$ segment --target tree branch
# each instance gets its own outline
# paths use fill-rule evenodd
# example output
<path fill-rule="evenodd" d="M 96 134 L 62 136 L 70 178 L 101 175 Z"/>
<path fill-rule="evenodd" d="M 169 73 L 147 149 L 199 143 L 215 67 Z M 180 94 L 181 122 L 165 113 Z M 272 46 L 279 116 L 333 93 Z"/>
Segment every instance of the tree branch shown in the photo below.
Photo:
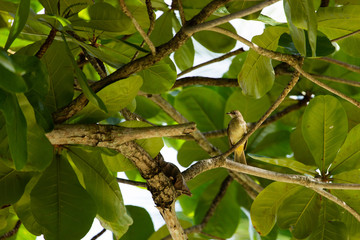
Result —
<path fill-rule="evenodd" d="M 338 60 L 327 57 L 322 57 L 318 59 L 329 63 L 335 64 L 344 68 L 348 70 L 353 72 L 360 73 L 360 67 L 355 65 L 354 65 Z"/>
<path fill-rule="evenodd" d="M 209 21 L 208 21 L 204 23 L 191 26 L 190 26 L 186 28 L 186 32 L 189 34 L 193 34 L 200 31 L 207 30 L 209 29 L 228 22 L 235 19 L 244 17 L 253 13 L 260 11 L 264 8 L 268 6 L 273 4 L 280 0 L 269 0 L 260 3 L 249 8 L 230 14 L 226 16 Z"/>
<path fill-rule="evenodd" d="M 147 188 L 147 184 L 144 182 L 140 182 L 126 179 L 118 178 L 117 177 L 117 182 L 120 183 L 126 184 L 139 187 Z"/>
<path fill-rule="evenodd" d="M 172 88 L 173 89 L 180 87 L 184 87 L 194 85 L 216 86 L 225 87 L 239 87 L 237 79 L 223 78 L 221 78 L 199 77 L 195 76 L 196 77 L 188 77 L 182 78 L 176 81 Z"/>
<path fill-rule="evenodd" d="M 106 232 L 106 230 L 104 227 L 102 230 L 91 238 L 91 240 L 95 240 L 99 238 L 100 236 Z"/>
<path fill-rule="evenodd" d="M 131 20 L 133 24 L 136 29 L 140 34 L 149 47 L 153 56 L 154 55 L 156 54 L 156 49 L 154 45 L 151 41 L 147 34 L 145 32 L 137 21 L 128 9 L 124 1 L 125 0 L 119 0 L 120 6 L 121 6 L 123 11 Z"/>
<path fill-rule="evenodd" d="M 245 49 L 241 48 L 236 50 L 235 50 L 217 58 L 215 58 L 211 60 L 200 64 L 187 69 L 178 74 L 177 77 L 179 77 L 185 74 L 202 67 L 213 63 L 219 62 L 230 57 L 237 55 L 245 51 L 243 50 Z"/>
<path fill-rule="evenodd" d="M 53 131 L 45 134 L 53 145 L 78 144 L 92 146 L 105 147 L 115 149 L 120 145 L 126 142 L 139 139 L 144 139 L 156 137 L 172 136 L 176 135 L 189 134 L 195 130 L 195 123 L 187 123 L 185 124 L 169 126 L 152 127 L 130 128 L 110 125 L 90 124 L 87 124 L 56 125 Z"/>
<path fill-rule="evenodd" d="M 352 215 L 360 222 L 360 214 L 358 213 L 343 201 L 327 191 L 323 190 L 324 189 L 314 188 L 309 188 L 321 195 L 325 197 L 331 201 L 337 204 L 341 207 L 347 211 Z"/>
<path fill-rule="evenodd" d="M 21 225 L 21 221 L 19 220 L 18 220 L 15 225 L 13 229 L 1 236 L 0 235 L 0 240 L 4 240 L 13 236 L 17 233 Z"/>
<path fill-rule="evenodd" d="M 35 55 L 37 57 L 40 59 L 41 59 L 46 52 L 47 50 L 51 45 L 56 36 L 57 30 L 56 28 L 52 27 L 48 36 L 44 43 L 43 43 L 38 51 Z"/>
<path fill-rule="evenodd" d="M 346 38 L 354 35 L 359 33 L 360 31 L 360 30 L 357 30 L 353 32 L 339 37 L 331 40 L 331 42 L 334 42 L 339 41 Z"/>

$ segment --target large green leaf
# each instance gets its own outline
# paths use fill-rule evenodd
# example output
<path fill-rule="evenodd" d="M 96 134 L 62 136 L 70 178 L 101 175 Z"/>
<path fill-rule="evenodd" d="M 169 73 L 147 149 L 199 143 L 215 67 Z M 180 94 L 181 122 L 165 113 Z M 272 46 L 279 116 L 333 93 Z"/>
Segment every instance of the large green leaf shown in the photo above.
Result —
<path fill-rule="evenodd" d="M 162 93 L 170 89 L 174 84 L 177 77 L 176 68 L 174 64 L 170 58 L 166 58 L 146 69 L 143 70 L 138 73 L 143 79 L 143 84 L 141 90 L 148 93 Z"/>
<path fill-rule="evenodd" d="M 8 167 L 0 162 L 0 206 L 2 206 L 6 204 L 12 204 L 18 201 L 23 194 L 24 192 L 25 187 L 30 178 L 30 174 L 28 173 L 20 172 Z"/>
<path fill-rule="evenodd" d="M 301 162 L 306 165 L 315 165 L 315 162 L 313 157 L 304 139 L 301 126 L 302 126 L 302 119 L 300 119 L 297 124 L 295 130 L 291 133 L 290 138 L 290 145 L 293 151 L 295 159 L 300 162 Z"/>
<path fill-rule="evenodd" d="M 263 236 L 267 236 L 275 225 L 277 211 L 280 205 L 286 197 L 290 195 L 299 190 L 299 186 L 292 184 L 285 183 L 279 182 L 274 182 L 266 187 L 263 191 L 261 191 L 254 201 L 251 207 L 250 214 L 251 212 L 251 220 L 256 231 Z"/>
<path fill-rule="evenodd" d="M 175 17 L 173 12 L 172 11 L 168 11 L 166 12 L 165 12 L 156 20 L 154 29 L 150 35 L 150 39 L 155 46 L 158 46 L 167 42 L 173 37 L 172 28 L 172 21 Z"/>
<path fill-rule="evenodd" d="M 334 159 L 347 134 L 348 129 L 346 113 L 340 102 L 335 97 L 324 95 L 326 96 L 319 96 L 311 100 L 309 104 L 305 110 L 302 122 L 302 132 L 305 140 L 314 158 L 315 162 L 320 169 L 321 173 L 326 173 L 327 169 Z"/>
<path fill-rule="evenodd" d="M 49 80 L 47 71 L 45 66 L 37 57 L 33 56 L 28 56 L 17 54 L 12 56 L 12 57 L 26 72 L 23 77 L 28 87 L 28 90 L 25 94 L 30 103 L 34 109 L 36 120 L 39 125 L 44 128 L 47 132 L 53 129 L 53 124 L 52 117 L 48 109 L 45 107 L 44 102 L 46 96 L 49 90 Z"/>
<path fill-rule="evenodd" d="M 176 52 L 175 50 L 174 59 L 175 61 L 180 70 L 182 70 L 182 71 L 189 68 L 193 66 L 194 60 L 195 51 L 193 43 L 191 38 L 187 40 L 184 45 L 182 45 Z"/>
<path fill-rule="evenodd" d="M 319 225 L 311 235 L 309 239 L 312 240 L 348 240 L 348 234 L 345 223 L 339 221 L 340 219 L 340 213 L 336 204 L 331 202 L 325 198 L 322 202 L 321 207 L 319 218 Z"/>
<path fill-rule="evenodd" d="M 98 2 L 91 5 L 84 9 L 79 12 L 77 17 L 72 18 L 71 21 L 74 26 L 88 27 L 94 29 L 112 32 L 116 32 L 120 34 L 129 34 L 133 33 L 132 31 L 132 22 L 121 10 L 114 7 L 110 4 L 105 2 Z"/>
<path fill-rule="evenodd" d="M 31 178 L 29 182 L 26 186 L 25 191 L 21 198 L 14 204 L 13 205 L 15 211 L 22 223 L 26 228 L 29 231 L 33 234 L 38 236 L 42 234 L 44 230 L 40 224 L 36 221 L 34 215 L 30 206 L 31 201 L 30 197 L 30 193 L 33 188 L 37 182 L 41 174 L 37 174 Z"/>
<path fill-rule="evenodd" d="M 116 178 L 112 175 L 110 173 L 102 161 L 99 153 L 87 151 L 80 148 L 71 147 L 68 152 L 69 155 L 74 163 L 81 173 L 86 189 L 96 203 L 98 211 L 97 210 L 98 217 L 102 222 L 106 224 L 106 228 L 112 231 L 118 238 L 124 234 L 132 223 L 132 219 L 127 215 L 123 200 Z"/>
<path fill-rule="evenodd" d="M 45 234 L 45 239 L 81 239 L 89 230 L 96 214 L 96 206 L 93 200 L 87 192 L 83 189 L 69 163 L 62 155 L 56 155 L 56 157 L 50 166 L 44 172 L 30 193 L 31 201 L 31 208 L 37 222 L 46 229 Z"/>
<path fill-rule="evenodd" d="M 331 174 L 336 174 L 344 171 L 348 171 L 353 169 L 357 169 L 360 165 L 359 161 L 360 155 L 360 124 L 359 124 L 353 128 L 348 134 L 344 143 L 337 154 L 336 157 L 331 166 L 330 169 Z"/>
<path fill-rule="evenodd" d="M 2 77 L 2 81 L 0 81 L 0 86 L 1 88 L 11 92 L 24 92 L 27 90 L 27 86 L 25 81 L 21 75 L 25 74 L 25 70 L 20 67 L 13 59 L 8 56 L 7 56 L 6 52 L 0 50 L 0 73 Z"/>
<path fill-rule="evenodd" d="M 65 44 L 57 41 L 54 41 L 48 49 L 45 54 L 42 58 L 42 62 L 45 64 L 48 71 L 50 83 L 50 88 L 45 102 L 47 106 L 52 112 L 68 104 L 72 100 L 74 92 L 74 68 L 70 58 L 67 53 Z"/>
<path fill-rule="evenodd" d="M 252 145 L 248 152 L 254 153 L 256 154 L 274 158 L 287 158 L 286 156 L 292 154 L 291 148 L 289 144 L 290 134 L 291 133 L 287 130 L 276 130 L 278 131 L 271 132 L 265 135 L 262 139 L 258 139 L 258 143 L 254 146 Z"/>
<path fill-rule="evenodd" d="M 182 145 L 178 151 L 177 158 L 178 162 L 184 167 L 188 167 L 192 163 L 195 161 L 206 159 L 210 157 L 208 153 L 203 149 L 194 141 L 188 141 L 183 144 Z"/>
<path fill-rule="evenodd" d="M 5 45 L 5 50 L 9 49 L 14 40 L 15 40 L 25 26 L 30 10 L 30 0 L 21 0 L 19 4 L 14 21 L 10 30 L 10 32 L 7 41 Z"/>
<path fill-rule="evenodd" d="M 267 163 L 283 167 L 286 167 L 303 174 L 309 174 L 315 176 L 316 174 L 316 167 L 314 166 L 309 166 L 305 165 L 302 163 L 290 158 L 271 158 L 254 154 L 247 154 L 254 159 Z"/>
<path fill-rule="evenodd" d="M 255 99 L 251 97 L 247 96 L 246 96 L 239 90 L 235 90 L 226 101 L 225 112 L 228 112 L 236 109 L 240 111 L 247 122 L 255 122 L 259 120 L 260 118 L 266 111 L 270 106 L 270 101 L 268 96 L 263 96 L 263 97 L 259 99 Z"/>
<path fill-rule="evenodd" d="M 282 228 L 290 228 L 291 231 L 294 237 L 302 239 L 308 236 L 316 229 L 318 222 L 318 217 L 320 210 L 320 198 L 318 194 L 310 189 L 301 187 L 293 194 L 284 199 L 281 205 L 278 210 L 277 217 L 278 215 L 277 224 Z"/>
<path fill-rule="evenodd" d="M 225 5 L 227 9 L 230 13 L 234 13 L 251 7 L 260 3 L 264 1 L 262 0 L 254 0 L 250 1 L 246 0 L 238 0 L 236 1 L 231 1 Z M 253 13 L 244 17 L 245 19 L 250 20 L 256 20 L 260 14 L 261 10 L 257 12 Z"/>
<path fill-rule="evenodd" d="M 128 205 L 127 204 L 126 209 L 130 216 L 133 218 L 134 222 L 129 228 L 129 230 L 119 239 L 121 240 L 125 240 L 144 239 L 148 239 L 154 231 L 154 228 L 152 220 L 148 212 L 143 208 L 135 206 Z M 138 230 L 141 229 L 141 231 Z"/>
<path fill-rule="evenodd" d="M 360 29 L 360 17 L 358 13 L 360 10 L 360 5 L 346 5 L 341 7 L 332 7 L 320 8 L 317 13 L 318 25 L 319 30 L 325 34 L 331 39 L 341 37 L 354 32 Z M 344 39 L 337 41 L 337 43 L 343 51 L 352 56 L 358 57 L 360 53 L 358 46 L 360 42 L 359 34 L 355 34 Z"/>
<path fill-rule="evenodd" d="M 305 38 L 305 32 L 300 29 L 307 29 L 308 37 L 310 45 L 312 52 L 312 56 L 316 57 L 316 50 L 317 28 L 317 21 L 313 1 L 307 0 L 284 0 L 284 6 L 286 13 L 287 18 L 289 22 L 290 32 L 294 41 L 295 46 L 300 49 L 298 49 L 302 55 L 306 55 L 306 50 L 304 44 Z"/>
<path fill-rule="evenodd" d="M 196 40 L 202 45 L 206 48 L 213 52 L 222 53 L 226 53 L 230 51 L 234 48 L 236 44 L 236 40 L 234 39 L 219 33 L 211 31 L 200 31 L 202 32 L 198 32 L 193 35 Z M 236 31 L 234 27 L 229 23 L 224 23 L 226 24 L 219 25 L 219 27 L 230 31 L 234 33 L 236 33 Z M 209 20 L 213 19 L 210 16 Z"/>
<path fill-rule="evenodd" d="M 261 97 L 272 88 L 274 82 L 275 76 L 273 68 L 271 63 L 271 59 L 260 55 L 253 50 L 250 50 L 248 54 L 245 62 L 238 76 L 238 80 L 239 84 L 243 91 L 245 95 L 248 95 L 257 98 Z M 280 36 L 285 32 L 288 31 L 286 27 L 275 26 L 275 27 L 267 27 L 262 35 L 256 36 L 252 39 L 253 43 L 254 43 L 261 47 L 265 48 L 269 50 L 276 50 Z"/>
<path fill-rule="evenodd" d="M 9 93 L 0 89 L 0 110 L 3 114 L 5 118 L 6 122 L 6 128 L 8 139 L 11 156 L 17 170 L 22 169 L 25 165 L 27 161 L 28 154 L 27 143 L 27 125 L 26 120 L 22 111 L 20 107 L 17 99 L 15 94 Z"/>
<path fill-rule="evenodd" d="M 234 233 L 239 222 L 240 218 L 240 210 L 239 206 L 237 202 L 237 183 L 232 183 L 229 187 L 221 201 L 217 207 L 214 214 L 203 230 L 206 233 L 223 238 L 227 238 L 231 237 Z M 195 224 L 199 224 L 202 220 L 209 208 L 215 195 L 216 195 L 219 190 L 220 184 L 220 180 L 209 186 L 207 188 L 204 192 L 200 198 L 196 208 L 194 218 Z"/>
<path fill-rule="evenodd" d="M 187 88 L 182 91 L 176 96 L 174 105 L 177 110 L 186 117 L 189 121 L 193 121 L 197 123 L 197 128 L 202 131 L 207 131 L 221 129 L 223 128 L 223 116 L 219 116 L 219 113 L 224 113 L 225 101 L 217 92 L 208 88 L 202 87 L 190 87 L 192 88 Z"/>
<path fill-rule="evenodd" d="M 106 113 L 90 102 L 86 107 L 73 117 L 72 122 L 78 122 L 95 123 L 99 121 L 103 120 L 112 116 L 131 103 L 131 102 L 136 96 L 142 84 L 142 77 L 134 75 L 124 79 L 118 81 L 103 89 L 96 94 L 100 97 L 107 107 L 108 113 Z"/>

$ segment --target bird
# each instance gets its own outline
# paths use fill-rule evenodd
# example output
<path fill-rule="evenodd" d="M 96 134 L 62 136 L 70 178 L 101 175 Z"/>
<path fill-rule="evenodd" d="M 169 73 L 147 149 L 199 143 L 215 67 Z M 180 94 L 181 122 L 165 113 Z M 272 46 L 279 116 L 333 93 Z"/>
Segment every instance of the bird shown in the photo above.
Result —
<path fill-rule="evenodd" d="M 241 113 L 237 110 L 234 110 L 227 113 L 231 118 L 231 119 L 228 125 L 227 132 L 229 140 L 230 146 L 234 146 L 247 132 L 247 126 L 245 121 Z M 246 147 L 246 142 L 235 149 L 234 154 L 234 161 L 244 164 L 247 164 L 245 155 L 244 150 Z"/>

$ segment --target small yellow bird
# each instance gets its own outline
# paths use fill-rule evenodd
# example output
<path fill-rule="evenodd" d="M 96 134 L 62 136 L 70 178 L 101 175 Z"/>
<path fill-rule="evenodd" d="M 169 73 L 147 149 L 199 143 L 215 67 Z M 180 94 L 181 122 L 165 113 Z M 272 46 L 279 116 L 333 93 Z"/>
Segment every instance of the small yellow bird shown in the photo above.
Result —
<path fill-rule="evenodd" d="M 232 146 L 236 144 L 243 136 L 243 135 L 247 133 L 247 127 L 242 115 L 239 110 L 234 110 L 232 111 L 225 114 L 227 114 L 232 118 L 229 123 L 228 125 L 227 132 L 229 140 L 230 145 Z M 234 159 L 235 161 L 243 164 L 247 164 L 245 155 L 244 150 L 246 147 L 246 143 L 248 142 L 245 142 L 245 143 L 239 146 L 234 152 Z"/>

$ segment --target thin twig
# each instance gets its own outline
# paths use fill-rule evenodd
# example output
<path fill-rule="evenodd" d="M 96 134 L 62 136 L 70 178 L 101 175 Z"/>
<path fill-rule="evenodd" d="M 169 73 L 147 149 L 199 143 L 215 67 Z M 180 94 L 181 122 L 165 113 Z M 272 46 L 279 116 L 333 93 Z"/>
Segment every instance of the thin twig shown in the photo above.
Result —
<path fill-rule="evenodd" d="M 1 236 L 0 235 L 0 240 L 4 240 L 9 238 L 15 235 L 18 231 L 21 225 L 21 221 L 19 220 L 18 220 L 15 225 L 13 229 Z"/>
<path fill-rule="evenodd" d="M 140 182 L 126 179 L 118 178 L 117 177 L 117 182 L 127 184 L 134 186 L 140 187 L 147 188 L 147 186 L 148 186 L 146 182 Z"/>
<path fill-rule="evenodd" d="M 331 40 L 331 42 L 335 42 L 346 38 L 359 33 L 360 31 L 360 30 L 357 30 L 353 32 L 339 37 Z"/>
<path fill-rule="evenodd" d="M 223 17 L 219 18 L 200 24 L 192 26 L 186 27 L 185 30 L 188 34 L 193 34 L 200 31 L 207 30 L 210 28 L 226 23 L 234 19 L 241 18 L 256 12 L 260 11 L 264 8 L 274 3 L 280 1 L 278 0 L 269 0 L 260 3 L 251 7 L 228 15 Z"/>
<path fill-rule="evenodd" d="M 81 46 L 80 47 L 82 50 L 85 56 L 88 60 L 90 63 L 94 68 L 99 75 L 101 79 L 105 78 L 107 75 L 103 70 L 95 58 L 88 53 L 86 49 Z"/>
<path fill-rule="evenodd" d="M 186 21 L 184 10 L 182 5 L 182 1 L 180 0 L 175 0 L 177 1 L 177 5 L 179 12 L 180 17 L 182 25 L 185 25 Z"/>
<path fill-rule="evenodd" d="M 321 75 L 315 74 L 311 74 L 311 76 L 312 76 L 319 79 L 323 80 L 332 81 L 330 82 L 335 82 L 347 85 L 356 87 L 360 87 L 360 82 L 358 81 L 349 80 L 336 77 Z"/>
<path fill-rule="evenodd" d="M 102 234 L 106 232 L 106 230 L 104 227 L 101 231 L 91 238 L 91 240 L 95 240 L 99 238 Z"/>
<path fill-rule="evenodd" d="M 352 98 L 337 90 L 332 88 L 318 80 L 313 77 L 313 76 L 306 72 L 298 66 L 294 65 L 293 67 L 298 71 L 305 77 L 314 83 L 321 87 L 338 96 L 351 103 L 357 107 L 360 108 L 360 102 Z"/>
<path fill-rule="evenodd" d="M 156 55 L 156 49 L 154 45 L 151 41 L 147 34 L 145 32 L 137 21 L 128 9 L 124 1 L 125 0 L 119 0 L 121 6 L 123 11 L 131 20 L 136 29 L 140 34 L 145 41 L 149 47 L 153 55 Z"/>
<path fill-rule="evenodd" d="M 327 57 L 322 57 L 318 59 L 329 63 L 335 64 L 344 68 L 348 70 L 353 72 L 360 73 L 360 67 L 355 65 L 351 64 L 335 59 L 334 59 Z"/>
<path fill-rule="evenodd" d="M 37 57 L 40 59 L 41 59 L 46 52 L 49 47 L 50 47 L 52 43 L 55 38 L 57 31 L 57 29 L 53 27 L 52 27 L 48 36 L 44 43 L 43 43 L 38 51 L 35 55 Z"/>
<path fill-rule="evenodd" d="M 206 62 L 200 64 L 187 69 L 178 74 L 177 77 L 179 77 L 185 74 L 202 67 L 216 62 L 219 62 L 226 59 L 239 54 L 245 51 L 243 50 L 245 49 L 241 48 L 236 50 L 235 50 L 217 58 L 215 58 Z"/>
<path fill-rule="evenodd" d="M 360 222 L 360 214 L 358 213 L 352 208 L 344 201 L 343 201 L 334 195 L 330 193 L 329 192 L 322 189 L 316 188 L 309 188 L 321 195 L 325 197 L 331 201 L 337 204 L 341 207 L 347 211 L 352 215 Z"/>

